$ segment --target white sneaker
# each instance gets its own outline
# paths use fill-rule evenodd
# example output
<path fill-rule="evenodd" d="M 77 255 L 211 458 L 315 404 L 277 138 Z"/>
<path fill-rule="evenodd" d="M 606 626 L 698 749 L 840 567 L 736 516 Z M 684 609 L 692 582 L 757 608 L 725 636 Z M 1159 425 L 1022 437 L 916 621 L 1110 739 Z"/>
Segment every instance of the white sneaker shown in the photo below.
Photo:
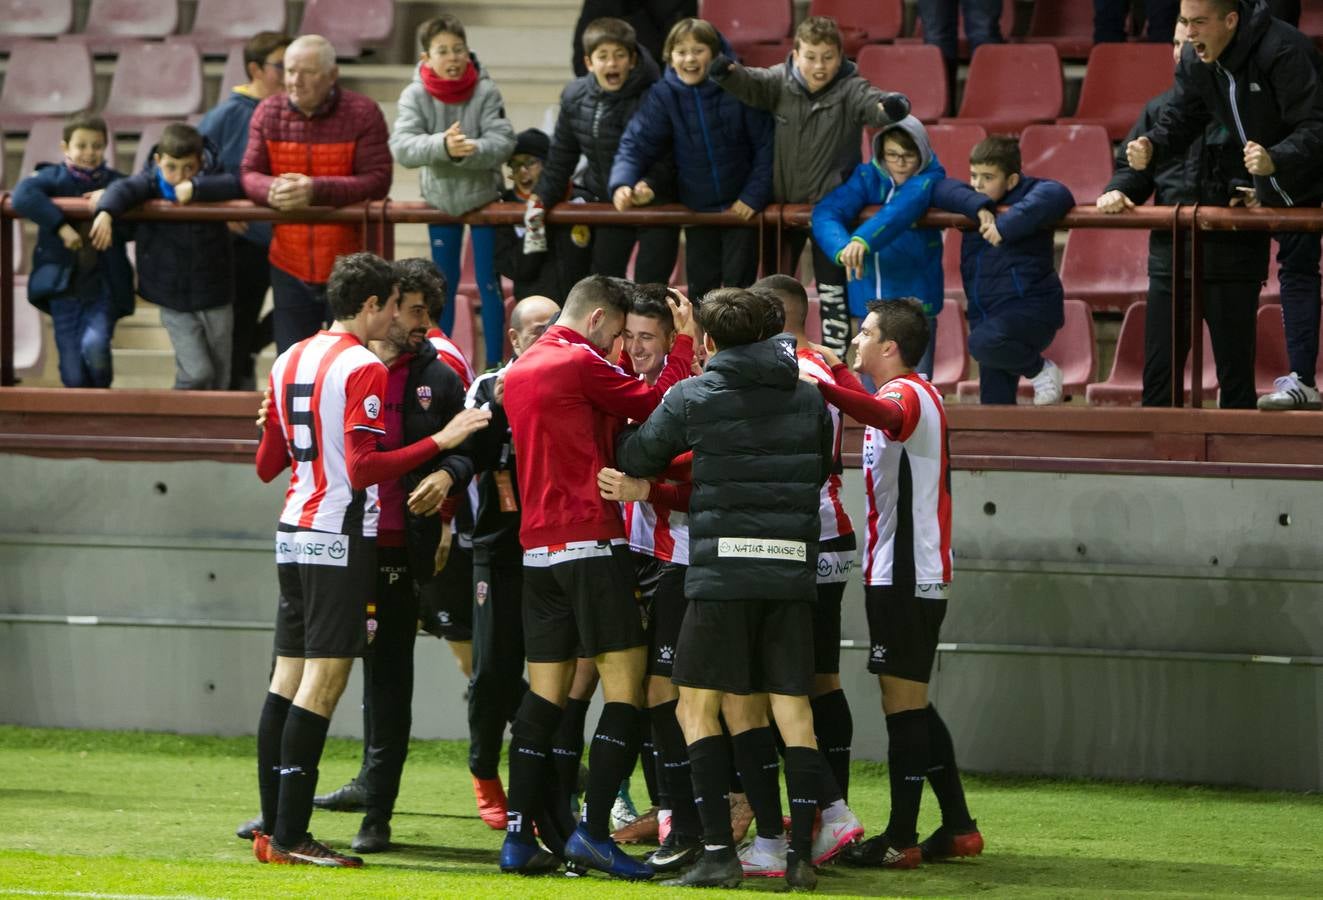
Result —
<path fill-rule="evenodd" d="M 635 821 L 638 817 L 637 812 L 632 809 L 628 800 L 618 794 L 614 801 L 610 815 L 609 825 L 612 832 L 618 831 Z"/>
<path fill-rule="evenodd" d="M 831 860 L 847 846 L 863 836 L 864 829 L 858 817 L 841 802 L 838 809 L 834 807 L 824 810 L 820 828 L 813 840 L 812 849 L 812 861 L 815 866 L 820 866 Z"/>
<path fill-rule="evenodd" d="M 1059 366 L 1049 359 L 1044 359 L 1043 367 L 1038 375 L 1030 380 L 1034 390 L 1033 405 L 1038 406 L 1050 405 L 1060 403 L 1063 398 L 1063 373 Z"/>
<path fill-rule="evenodd" d="M 1319 390 L 1303 383 L 1295 372 L 1274 380 L 1275 391 L 1258 398 L 1257 409 L 1266 411 L 1285 410 L 1316 410 L 1323 409 Z"/>
<path fill-rule="evenodd" d="M 745 876 L 784 877 L 787 869 L 788 838 L 783 834 L 776 838 L 764 838 L 759 835 L 739 849 L 738 854 Z"/>

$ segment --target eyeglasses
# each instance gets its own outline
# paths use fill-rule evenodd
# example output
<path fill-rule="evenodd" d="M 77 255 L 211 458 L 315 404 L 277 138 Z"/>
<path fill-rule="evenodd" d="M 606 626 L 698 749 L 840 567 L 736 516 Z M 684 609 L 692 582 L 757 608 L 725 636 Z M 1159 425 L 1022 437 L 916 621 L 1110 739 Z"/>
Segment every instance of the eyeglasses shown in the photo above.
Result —
<path fill-rule="evenodd" d="M 912 153 L 901 153 L 888 151 L 883 154 L 886 161 L 896 163 L 901 163 L 917 161 L 919 155 Z"/>

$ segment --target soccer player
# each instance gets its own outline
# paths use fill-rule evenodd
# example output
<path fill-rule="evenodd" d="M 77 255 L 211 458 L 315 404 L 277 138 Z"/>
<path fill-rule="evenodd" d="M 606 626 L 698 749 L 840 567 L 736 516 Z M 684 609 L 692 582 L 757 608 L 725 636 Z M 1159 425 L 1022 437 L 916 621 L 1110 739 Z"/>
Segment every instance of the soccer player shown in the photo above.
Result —
<path fill-rule="evenodd" d="M 783 333 L 764 341 L 769 301 L 742 289 L 720 289 L 707 294 L 698 312 L 710 357 L 703 374 L 678 384 L 637 432 L 623 439 L 619 452 L 619 469 L 640 477 L 661 473 L 677 454 L 692 448 L 695 487 L 690 502 L 690 556 L 684 585 L 689 604 L 681 626 L 672 678 L 680 693 L 678 716 L 685 735 L 705 849 L 698 863 L 671 885 L 736 887 L 745 875 L 734 846 L 728 803 L 730 753 L 717 719 L 724 706 L 735 739 L 765 692 L 786 746 L 786 776 L 793 828 L 785 877 L 790 887 L 811 889 L 817 883 L 811 860 L 811 836 L 825 764 L 816 748 L 808 695 L 812 680 L 812 605 L 819 534 L 819 492 L 830 471 L 833 434 L 824 403 L 799 377 L 793 339 Z M 741 776 L 753 802 L 753 785 L 742 767 Z"/>
<path fill-rule="evenodd" d="M 892 868 L 913 868 L 927 860 L 980 854 L 984 842 L 967 808 L 948 728 L 926 697 L 952 575 L 950 478 L 947 427 L 940 392 L 914 371 L 928 343 L 928 324 L 920 301 L 909 299 L 873 303 L 857 337 L 855 367 L 883 386 L 871 397 L 843 363 L 829 355 L 835 382 L 815 381 L 828 401 L 866 426 L 863 459 L 867 499 L 868 543 L 863 567 L 871 649 L 868 670 L 878 675 L 889 740 L 890 819 L 884 833 L 846 850 L 847 863 Z M 917 819 L 926 777 L 941 806 L 942 825 L 921 844 L 917 844 Z"/>
<path fill-rule="evenodd" d="M 572 288 L 559 320 L 512 365 L 505 377 L 504 402 L 512 433 L 522 506 L 520 540 L 524 550 L 524 628 L 530 685 L 512 727 L 507 835 L 501 853 L 501 871 L 529 873 L 553 871 L 559 861 L 534 841 L 532 815 L 538 809 L 541 773 L 565 702 L 577 655 L 596 657 L 605 703 L 589 750 L 589 776 L 582 822 L 566 843 L 565 854 L 572 862 L 625 878 L 649 878 L 653 870 L 623 853 L 609 837 L 609 815 L 618 787 L 633 766 L 640 742 L 638 714 L 647 648 L 636 600 L 636 584 L 618 506 L 598 496 L 597 471 L 613 465 L 615 436 L 625 419 L 645 420 L 671 385 L 688 375 L 693 357 L 693 325 L 689 301 L 669 301 L 678 336 L 656 385 L 649 385 L 611 364 L 631 301 L 625 285 L 605 276 L 589 276 Z"/>
<path fill-rule="evenodd" d="M 319 764 L 331 716 L 346 683 L 353 659 L 365 653 L 377 571 L 378 483 L 398 477 L 457 444 L 486 421 L 487 415 L 467 410 L 436 433 L 393 451 L 380 450 L 388 371 L 365 343 L 385 338 L 398 312 L 398 281 L 389 263 L 371 254 L 357 253 L 338 258 L 328 281 L 328 301 L 336 322 L 278 356 L 270 377 L 272 402 L 256 457 L 258 476 L 269 483 L 289 465 L 293 471 L 275 539 L 280 596 L 276 619 L 274 672 L 258 725 L 258 779 L 265 830 L 254 835 L 254 853 L 261 862 L 359 867 L 363 860 L 334 851 L 307 833 Z"/>

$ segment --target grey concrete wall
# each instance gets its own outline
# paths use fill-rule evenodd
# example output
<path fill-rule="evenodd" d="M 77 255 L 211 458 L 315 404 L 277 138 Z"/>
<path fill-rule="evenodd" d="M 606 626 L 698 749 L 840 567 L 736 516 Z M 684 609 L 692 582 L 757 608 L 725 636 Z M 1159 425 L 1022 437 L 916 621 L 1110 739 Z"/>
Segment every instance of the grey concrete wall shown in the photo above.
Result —
<path fill-rule="evenodd" d="M 1305 482 L 957 472 L 954 479 L 957 573 L 932 692 L 954 732 L 963 765 L 978 770 L 1239 783 L 1303 790 L 1323 788 L 1323 552 L 1323 485 Z M 230 734 L 252 732 L 268 672 L 275 582 L 271 542 L 284 485 L 261 485 L 247 465 L 116 463 L 0 455 L 0 712 L 4 722 L 72 727 L 157 729 Z M 442 642 L 420 636 L 414 730 L 419 737 L 464 737 L 463 682 Z M 881 759 L 887 746 L 875 682 L 864 670 L 867 633 L 859 585 L 847 591 L 844 634 L 859 646 L 842 652 L 843 676 L 855 713 L 857 755 Z M 331 726 L 338 735 L 358 734 L 357 676 Z M 863 491 L 856 472 L 846 478 L 852 516 L 863 523 Z"/>

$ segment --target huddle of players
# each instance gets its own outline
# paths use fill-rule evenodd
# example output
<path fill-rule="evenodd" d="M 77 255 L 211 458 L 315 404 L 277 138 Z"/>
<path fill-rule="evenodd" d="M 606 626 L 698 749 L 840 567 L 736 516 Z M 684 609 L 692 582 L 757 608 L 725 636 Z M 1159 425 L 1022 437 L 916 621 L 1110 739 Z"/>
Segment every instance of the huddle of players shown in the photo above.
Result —
<path fill-rule="evenodd" d="M 324 728 L 364 635 L 340 628 L 342 648 L 318 639 L 345 606 L 360 614 L 345 588 L 367 597 L 359 564 L 374 548 L 376 480 L 394 478 L 468 439 L 500 448 L 496 496 L 502 514 L 518 514 L 522 564 L 522 620 L 530 686 L 513 720 L 504 872 L 554 872 L 564 862 L 634 880 L 687 868 L 676 885 L 735 885 L 746 874 L 783 875 L 792 886 L 812 888 L 815 866 L 839 854 L 864 866 L 911 867 L 928 858 L 977 854 L 983 842 L 964 804 L 949 734 L 925 696 L 950 577 L 949 477 L 941 397 L 912 371 L 927 344 L 927 322 L 917 302 L 876 304 L 855 341 L 858 367 L 884 386 L 872 397 L 830 351 L 808 345 L 803 333 L 807 302 L 801 285 L 786 276 L 708 294 L 696 313 L 679 294 L 595 275 L 575 285 L 554 325 L 519 348 L 518 359 L 486 384 L 488 410 L 392 451 L 370 446 L 386 391 L 384 371 L 360 345 L 390 327 L 397 288 L 379 279 L 335 301 L 336 325 L 288 351 L 273 370 L 274 401 L 258 466 L 268 481 L 287 463 L 296 468 L 277 541 L 282 594 L 276 673 L 258 733 L 264 824 L 253 845 L 262 861 L 362 865 L 312 839 L 306 828 Z M 853 533 L 839 498 L 840 409 L 868 424 L 864 456 L 870 508 L 865 573 L 874 672 L 880 675 L 891 746 L 892 819 L 883 835 L 857 844 L 864 830 L 845 804 L 852 724 L 839 681 L 840 600 L 856 556 Z M 579 657 L 595 657 L 606 703 L 591 742 L 583 821 L 573 829 L 547 792 L 551 747 Z M 620 851 L 608 833 L 611 801 L 637 758 L 645 697 L 671 827 L 660 848 L 643 863 Z M 631 313 L 654 322 L 667 346 L 636 374 L 617 343 Z M 727 802 L 732 754 L 758 821 L 758 837 L 736 853 Z M 938 794 L 944 825 L 919 846 L 915 823 L 925 778 Z M 788 841 L 780 811 L 778 751 L 768 712 L 782 736 L 791 814 Z M 708 365 L 694 378 L 691 374 L 700 325 Z M 636 587 L 651 587 L 646 629 Z M 483 429 L 493 409 L 509 421 L 506 428 Z M 327 364 L 328 346 L 352 365 Z"/>

